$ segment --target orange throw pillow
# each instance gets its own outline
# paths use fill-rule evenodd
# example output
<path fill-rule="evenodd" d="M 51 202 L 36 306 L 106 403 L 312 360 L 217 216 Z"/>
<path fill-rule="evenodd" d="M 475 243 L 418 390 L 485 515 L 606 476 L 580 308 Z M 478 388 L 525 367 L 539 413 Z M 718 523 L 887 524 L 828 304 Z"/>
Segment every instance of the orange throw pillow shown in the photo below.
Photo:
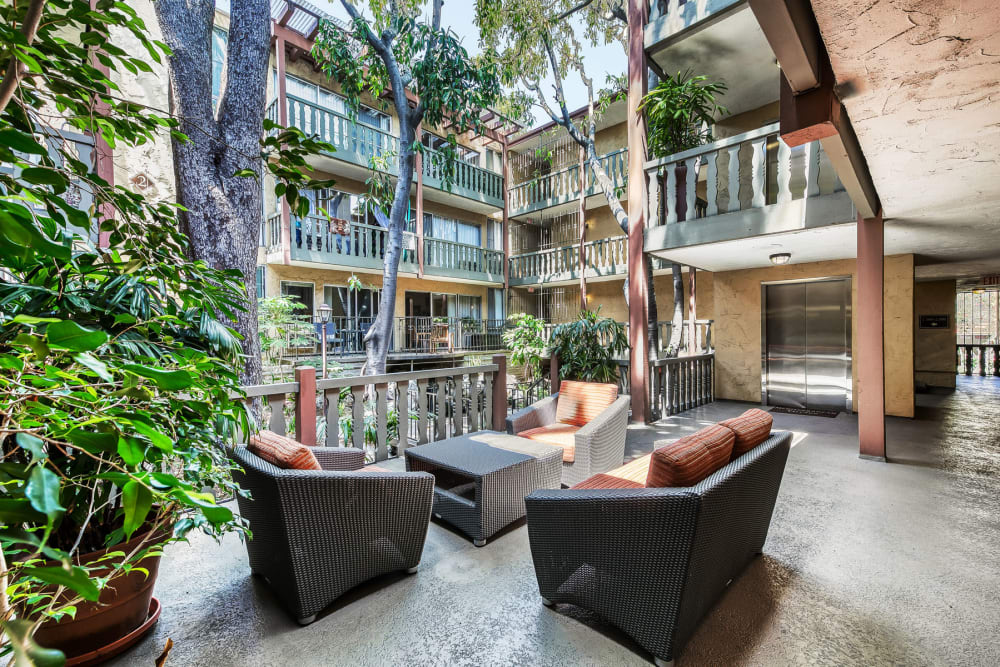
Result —
<path fill-rule="evenodd" d="M 702 429 L 693 434 L 681 438 L 673 443 L 660 448 L 653 452 L 645 487 L 688 487 L 698 483 L 729 462 L 736 435 L 729 428 L 716 424 Z"/>
<path fill-rule="evenodd" d="M 719 422 L 719 424 L 732 430 L 736 436 L 731 459 L 734 460 L 763 442 L 769 437 L 772 429 L 773 418 L 771 414 L 763 410 L 754 408 L 746 411 L 740 416 Z"/>
<path fill-rule="evenodd" d="M 279 468 L 305 470 L 322 470 L 311 448 L 296 441 L 268 430 L 264 430 L 252 436 L 249 441 L 248 446 L 249 451 Z"/>
<path fill-rule="evenodd" d="M 556 421 L 577 426 L 584 426 L 613 404 L 619 395 L 617 385 L 600 383 L 575 381 L 561 381 L 557 405 Z"/>

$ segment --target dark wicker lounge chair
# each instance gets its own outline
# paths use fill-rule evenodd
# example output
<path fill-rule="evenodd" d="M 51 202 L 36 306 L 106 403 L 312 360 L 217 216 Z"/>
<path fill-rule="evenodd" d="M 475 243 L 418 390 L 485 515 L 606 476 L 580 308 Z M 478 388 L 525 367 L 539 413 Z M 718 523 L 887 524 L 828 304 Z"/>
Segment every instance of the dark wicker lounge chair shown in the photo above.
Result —
<path fill-rule="evenodd" d="M 246 542 L 251 571 L 265 578 L 291 615 L 304 625 L 314 621 L 317 613 L 349 589 L 373 577 L 395 571 L 415 572 L 420 560 L 431 513 L 434 477 L 426 472 L 358 472 L 365 460 L 360 449 L 315 447 L 313 451 L 323 471 L 279 469 L 240 446 L 232 454 L 244 470 L 233 474 L 237 482 L 251 493 L 252 499 L 238 497 L 241 516 L 248 518 L 253 537 Z"/>
<path fill-rule="evenodd" d="M 540 593 L 545 604 L 570 603 L 592 610 L 625 632 L 654 656 L 657 665 L 668 665 L 727 586 L 763 548 L 791 442 L 791 432 L 775 432 L 764 442 L 692 487 L 535 491 L 526 498 L 529 537 Z"/>

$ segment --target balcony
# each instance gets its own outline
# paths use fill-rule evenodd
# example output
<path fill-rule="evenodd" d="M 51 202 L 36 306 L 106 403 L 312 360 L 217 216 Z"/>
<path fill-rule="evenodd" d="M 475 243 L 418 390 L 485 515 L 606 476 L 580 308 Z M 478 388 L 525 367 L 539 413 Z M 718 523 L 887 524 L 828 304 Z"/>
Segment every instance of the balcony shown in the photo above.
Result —
<path fill-rule="evenodd" d="M 332 224 L 323 217 L 309 216 L 304 218 L 292 217 L 290 259 L 293 261 L 375 271 L 381 271 L 384 265 L 388 231 L 381 227 L 353 222 L 348 223 L 348 234 L 334 233 Z M 424 241 L 424 274 L 480 282 L 503 283 L 504 252 L 425 236 Z M 268 255 L 281 252 L 282 246 L 280 213 L 262 220 L 260 244 Z M 404 232 L 403 249 L 398 271 L 415 274 L 418 270 L 417 237 L 409 232 Z"/>
<path fill-rule="evenodd" d="M 510 257 L 510 286 L 556 283 L 566 281 L 578 280 L 580 276 L 580 245 L 576 245 L 547 249 Z M 589 278 L 618 275 L 624 275 L 627 271 L 627 236 L 616 236 L 584 243 L 585 276 Z"/>
<path fill-rule="evenodd" d="M 398 173 L 399 139 L 390 132 L 351 120 L 348 116 L 290 95 L 287 99 L 288 124 L 331 144 L 337 149 L 329 157 L 368 170 L 371 158 L 382 156 L 386 163 L 380 167 L 393 176 Z M 436 152 L 428 150 L 423 162 L 424 185 L 431 188 L 485 204 L 496 209 L 503 208 L 503 178 L 496 173 L 465 162 L 456 161 L 452 184 L 446 184 L 440 160 L 436 159 Z M 268 106 L 267 117 L 275 123 L 279 122 L 279 111 L 276 99 Z"/>
<path fill-rule="evenodd" d="M 779 127 L 776 123 L 752 131 L 646 163 L 645 169 L 649 183 L 649 227 L 646 231 L 645 251 L 655 252 L 781 233 L 794 232 L 855 221 L 855 209 L 818 141 L 791 148 L 778 137 Z"/>
<path fill-rule="evenodd" d="M 746 4 L 744 0 L 651 0 L 649 17 L 644 33 L 644 42 L 647 50 L 655 49 L 659 45 L 673 37 L 688 30 L 706 19 L 719 17 L 728 10 Z"/>
<path fill-rule="evenodd" d="M 578 199 L 580 195 L 580 166 L 576 164 L 517 185 L 510 188 L 510 216 L 521 216 L 545 209 L 569 203 Z M 626 148 L 603 155 L 599 161 L 616 188 L 625 188 L 628 165 L 628 152 Z M 590 197 L 601 193 L 591 168 L 587 168 L 586 196 Z"/>

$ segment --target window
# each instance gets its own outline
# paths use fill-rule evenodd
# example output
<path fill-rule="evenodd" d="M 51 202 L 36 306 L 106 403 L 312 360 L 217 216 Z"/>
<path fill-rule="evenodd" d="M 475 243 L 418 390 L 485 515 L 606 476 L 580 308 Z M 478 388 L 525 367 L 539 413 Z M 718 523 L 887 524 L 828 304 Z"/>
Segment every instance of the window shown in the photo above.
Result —
<path fill-rule="evenodd" d="M 452 294 L 434 293 L 431 296 L 431 315 L 435 317 L 468 318 L 480 320 L 482 316 L 481 304 L 483 299 L 479 296 L 459 295 Z"/>
<path fill-rule="evenodd" d="M 226 59 L 228 35 L 227 31 L 219 27 L 215 27 L 212 34 L 212 46 L 211 50 L 212 60 L 212 98 L 213 108 L 217 108 L 219 102 L 221 98 L 221 88 Z"/>
<path fill-rule="evenodd" d="M 959 291 L 956 300 L 956 328 L 958 344 L 987 345 L 994 345 L 1000 343 L 1000 291 L 993 289 L 976 289 L 967 291 Z"/>
<path fill-rule="evenodd" d="M 424 213 L 424 236 L 455 242 L 478 247 L 482 247 L 482 226 L 453 219 Z"/>
<path fill-rule="evenodd" d="M 261 266 L 256 267 L 256 288 L 257 298 L 261 299 L 266 297 L 266 266 Z"/>
<path fill-rule="evenodd" d="M 324 302 L 332 307 L 332 317 L 335 322 L 339 318 L 351 318 L 356 317 L 362 320 L 369 320 L 377 316 L 380 294 L 380 290 L 372 288 L 364 288 L 353 292 L 347 286 L 324 285 Z"/>
<path fill-rule="evenodd" d="M 486 168 L 498 174 L 502 174 L 503 166 L 500 152 L 491 149 L 487 149 L 486 154 Z"/>
<path fill-rule="evenodd" d="M 314 312 L 314 287 L 313 283 L 305 282 L 299 282 L 281 281 L 280 287 L 282 296 L 290 297 L 294 300 L 304 305 L 305 309 L 296 310 L 297 315 L 311 319 Z"/>
<path fill-rule="evenodd" d="M 488 288 L 488 320 L 506 320 L 505 315 L 504 290 L 501 288 Z"/>
<path fill-rule="evenodd" d="M 291 75 L 286 75 L 286 94 L 306 101 L 342 115 L 347 114 L 346 101 L 343 96 L 310 82 Z M 368 106 L 361 105 L 357 117 L 358 122 L 387 132 L 391 131 L 391 119 L 389 115 Z M 307 116 L 304 120 L 307 125 L 311 124 L 311 118 Z"/>

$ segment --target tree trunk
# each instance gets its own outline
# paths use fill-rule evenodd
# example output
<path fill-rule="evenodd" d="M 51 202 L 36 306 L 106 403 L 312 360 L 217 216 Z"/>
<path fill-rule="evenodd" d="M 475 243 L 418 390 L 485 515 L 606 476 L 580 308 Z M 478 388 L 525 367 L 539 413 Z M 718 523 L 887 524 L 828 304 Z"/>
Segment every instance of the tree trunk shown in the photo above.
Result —
<path fill-rule="evenodd" d="M 387 357 L 392 338 L 399 261 L 401 260 L 403 228 L 409 204 L 410 189 L 413 177 L 414 161 L 414 154 L 412 147 L 416 131 L 405 122 L 401 124 L 399 164 L 399 175 L 396 183 L 392 205 L 387 223 L 387 234 L 388 238 L 383 267 L 383 283 L 379 303 L 379 311 L 373 324 L 365 336 L 366 356 L 365 373 L 369 375 L 385 374 Z"/>
<path fill-rule="evenodd" d="M 265 0 L 232 0 L 228 48 L 226 82 L 217 113 L 212 107 L 211 80 L 211 41 L 216 3 L 210 1 L 158 0 L 154 5 L 163 38 L 174 53 L 168 58 L 172 113 L 180 118 L 180 129 L 190 140 L 186 142 L 172 141 L 177 201 L 187 209 L 180 212 L 180 225 L 190 240 L 189 255 L 219 269 L 235 269 L 241 273 L 246 287 L 245 311 L 238 313 L 233 327 L 242 338 L 244 364 L 239 379 L 248 384 L 260 383 L 261 365 L 257 327 L 256 278 L 257 249 L 262 207 L 260 140 L 262 136 L 270 38 L 269 3 Z M 259 178 L 235 177 L 236 171 L 251 168 Z"/>
<path fill-rule="evenodd" d="M 670 339 L 666 353 L 668 357 L 676 357 L 679 353 L 681 348 L 683 328 L 683 307 L 684 291 L 681 265 L 673 262 L 671 266 L 673 285 L 673 313 L 671 323 L 671 332 Z"/>

